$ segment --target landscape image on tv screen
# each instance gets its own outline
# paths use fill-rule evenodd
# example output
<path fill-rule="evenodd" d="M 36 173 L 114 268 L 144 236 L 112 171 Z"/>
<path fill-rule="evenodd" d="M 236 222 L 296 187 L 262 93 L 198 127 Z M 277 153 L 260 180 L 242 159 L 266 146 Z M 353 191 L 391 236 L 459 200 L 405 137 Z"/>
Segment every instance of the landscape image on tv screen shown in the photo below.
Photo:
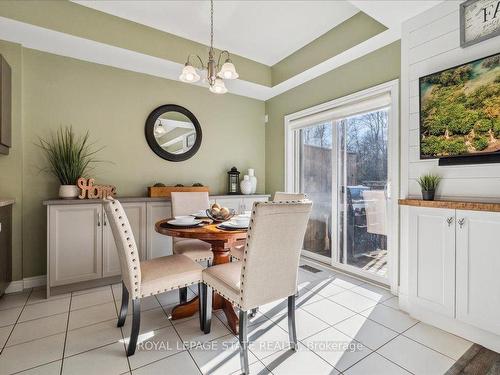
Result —
<path fill-rule="evenodd" d="M 436 158 L 463 155 L 468 156 L 480 155 L 500 152 L 500 53 L 420 78 L 420 159 Z"/>

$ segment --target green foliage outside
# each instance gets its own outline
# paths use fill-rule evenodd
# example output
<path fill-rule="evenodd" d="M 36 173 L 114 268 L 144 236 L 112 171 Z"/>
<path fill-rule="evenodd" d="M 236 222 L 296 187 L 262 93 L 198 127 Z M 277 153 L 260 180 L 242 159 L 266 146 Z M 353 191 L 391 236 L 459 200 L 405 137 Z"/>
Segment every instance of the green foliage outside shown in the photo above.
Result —
<path fill-rule="evenodd" d="M 456 155 L 479 152 L 487 152 L 500 151 L 500 54 L 453 69 L 431 75 L 421 80 L 421 153 L 423 158 L 451 155 Z"/>

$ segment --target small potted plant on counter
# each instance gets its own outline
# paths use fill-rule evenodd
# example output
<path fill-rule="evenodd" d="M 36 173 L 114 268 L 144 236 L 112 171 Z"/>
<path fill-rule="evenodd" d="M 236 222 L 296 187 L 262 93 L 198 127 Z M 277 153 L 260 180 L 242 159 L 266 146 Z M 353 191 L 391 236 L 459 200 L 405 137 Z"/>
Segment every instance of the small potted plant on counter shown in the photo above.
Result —
<path fill-rule="evenodd" d="M 38 146 L 44 151 L 48 163 L 48 167 L 42 168 L 42 170 L 55 176 L 60 181 L 59 198 L 69 199 L 76 198 L 79 194 L 79 190 L 76 184 L 78 178 L 85 177 L 86 173 L 91 169 L 92 165 L 100 161 L 93 156 L 103 148 L 94 149 L 92 144 L 89 143 L 89 135 L 88 131 L 82 136 L 78 137 L 74 132 L 72 127 L 61 127 L 47 139 L 39 138 Z"/>
<path fill-rule="evenodd" d="M 435 196 L 435 191 L 436 191 L 440 181 L 441 181 L 441 177 L 437 175 L 429 174 L 425 174 L 418 178 L 417 181 L 421 187 L 423 200 L 427 200 L 430 201 L 434 200 Z"/>

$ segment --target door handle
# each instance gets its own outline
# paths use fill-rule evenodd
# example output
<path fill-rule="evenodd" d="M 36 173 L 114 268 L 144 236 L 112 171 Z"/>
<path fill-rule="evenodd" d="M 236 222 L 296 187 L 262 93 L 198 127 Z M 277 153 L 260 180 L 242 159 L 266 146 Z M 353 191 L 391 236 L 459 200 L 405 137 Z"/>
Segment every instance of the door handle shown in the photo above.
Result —
<path fill-rule="evenodd" d="M 458 223 L 460 227 L 460 229 L 462 229 L 465 223 L 465 218 L 460 218 L 458 221 Z"/>
<path fill-rule="evenodd" d="M 446 221 L 449 227 L 452 225 L 453 221 L 453 217 L 448 217 Z"/>

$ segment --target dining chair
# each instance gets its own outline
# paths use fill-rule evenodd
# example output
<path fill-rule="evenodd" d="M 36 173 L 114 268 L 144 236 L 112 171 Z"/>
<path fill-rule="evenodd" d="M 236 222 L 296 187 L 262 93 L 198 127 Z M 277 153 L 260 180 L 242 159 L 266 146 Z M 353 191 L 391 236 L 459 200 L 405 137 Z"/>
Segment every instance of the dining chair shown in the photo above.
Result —
<path fill-rule="evenodd" d="M 202 210 L 206 210 L 210 206 L 208 192 L 172 192 L 171 194 L 172 216 L 183 216 L 192 214 Z M 173 253 L 187 256 L 196 262 L 201 262 L 206 261 L 208 267 L 213 259 L 213 254 L 209 243 L 197 239 L 173 238 Z M 179 291 L 179 298 L 181 303 L 185 303 L 187 300 L 187 288 L 181 288 Z"/>
<path fill-rule="evenodd" d="M 306 199 L 306 194 L 302 193 L 293 193 L 275 192 L 273 201 L 298 201 Z M 235 246 L 230 249 L 230 253 L 231 257 L 237 260 L 242 260 L 244 252 L 244 244 Z"/>
<path fill-rule="evenodd" d="M 239 309 L 239 336 L 241 369 L 243 374 L 249 374 L 248 351 L 248 312 L 262 305 L 284 298 L 288 298 L 288 328 L 290 345 L 293 350 L 297 350 L 297 343 L 295 321 L 295 297 L 297 290 L 298 269 L 300 255 L 308 221 L 312 207 L 312 202 L 305 200 L 282 202 L 255 202 L 253 207 L 242 261 L 216 265 L 203 270 L 202 296 L 203 304 L 202 318 L 203 322 L 201 326 L 206 334 L 210 332 L 212 307 L 212 292 L 216 292 L 228 300 Z"/>
<path fill-rule="evenodd" d="M 160 257 L 144 261 L 139 261 L 139 251 L 127 216 L 120 202 L 112 198 L 105 198 L 104 207 L 112 232 L 118 252 L 122 275 L 122 301 L 117 326 L 122 327 L 126 321 L 129 299 L 131 298 L 133 311 L 131 332 L 126 356 L 134 355 L 140 328 L 140 302 L 142 298 L 177 289 L 191 285 L 198 284 L 200 294 L 203 267 L 185 255 L 177 254 Z M 200 325 L 204 322 L 200 317 Z M 200 310 L 202 305 L 200 300 Z"/>

